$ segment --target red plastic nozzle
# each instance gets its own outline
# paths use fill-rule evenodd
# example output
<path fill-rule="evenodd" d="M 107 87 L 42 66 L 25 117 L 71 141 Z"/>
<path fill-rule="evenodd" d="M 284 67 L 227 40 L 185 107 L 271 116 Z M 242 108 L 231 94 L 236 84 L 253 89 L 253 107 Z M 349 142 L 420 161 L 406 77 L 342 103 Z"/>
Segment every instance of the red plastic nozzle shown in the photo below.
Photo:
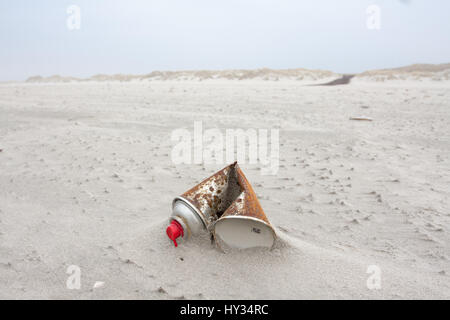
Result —
<path fill-rule="evenodd" d="M 177 221 L 173 220 L 172 220 L 170 225 L 167 227 L 166 232 L 168 236 L 174 243 L 175 247 L 177 247 L 177 243 L 176 240 L 181 234 L 182 238 L 184 235 L 184 231 L 182 226 Z"/>

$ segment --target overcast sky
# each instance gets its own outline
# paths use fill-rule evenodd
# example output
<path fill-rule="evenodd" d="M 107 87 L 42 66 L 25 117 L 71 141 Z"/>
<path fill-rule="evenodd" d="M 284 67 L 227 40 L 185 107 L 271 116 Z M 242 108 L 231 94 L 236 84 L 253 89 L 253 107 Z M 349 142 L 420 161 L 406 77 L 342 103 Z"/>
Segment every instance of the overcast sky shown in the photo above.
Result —
<path fill-rule="evenodd" d="M 416 63 L 450 63 L 450 0 L 341 0 L 319 0 L 311 1 L 289 0 L 130 0 L 38 0 L 2 0 L 0 4 L 0 80 L 22 80 L 33 75 L 49 76 L 54 74 L 86 77 L 99 73 L 125 73 L 142 74 L 157 70 L 253 68 L 293 68 L 300 67 L 350 73 L 371 69 L 394 67 Z M 80 28 L 77 29 L 76 12 L 66 13 L 71 4 L 80 8 Z M 380 8 L 380 19 L 366 9 L 372 4 Z M 372 29 L 379 20 L 379 29 Z"/>

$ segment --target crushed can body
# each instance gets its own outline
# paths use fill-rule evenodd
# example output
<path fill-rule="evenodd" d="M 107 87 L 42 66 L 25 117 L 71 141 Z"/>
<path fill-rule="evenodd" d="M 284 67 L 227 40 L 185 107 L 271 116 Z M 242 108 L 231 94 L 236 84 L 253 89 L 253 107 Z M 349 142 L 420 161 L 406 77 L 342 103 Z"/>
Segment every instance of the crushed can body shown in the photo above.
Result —
<path fill-rule="evenodd" d="M 175 198 L 172 205 L 173 212 L 169 220 L 175 224 L 174 229 L 178 228 L 182 231 L 175 233 L 183 239 L 207 230 L 212 233 L 219 247 L 223 250 L 227 247 L 243 249 L 254 247 L 273 247 L 276 235 L 261 206 L 253 189 L 236 162 L 219 171 L 184 193 L 180 196 Z M 169 237 L 177 244 L 173 238 L 174 234 L 168 232 Z"/>

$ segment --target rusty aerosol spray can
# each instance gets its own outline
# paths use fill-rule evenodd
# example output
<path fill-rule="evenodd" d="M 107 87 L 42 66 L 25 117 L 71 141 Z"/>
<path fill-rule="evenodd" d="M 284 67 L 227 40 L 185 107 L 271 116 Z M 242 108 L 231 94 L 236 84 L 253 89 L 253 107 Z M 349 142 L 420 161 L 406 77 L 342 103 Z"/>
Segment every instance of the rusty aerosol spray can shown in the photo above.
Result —
<path fill-rule="evenodd" d="M 272 247 L 276 236 L 274 230 L 261 207 L 253 189 L 237 163 L 235 162 L 206 179 L 180 196 L 175 198 L 172 204 L 172 214 L 170 218 L 170 224 L 166 231 L 169 238 L 174 241 L 176 247 L 179 236 L 183 239 L 207 231 L 211 233 L 220 248 L 224 250 L 224 246 L 236 248 L 265 247 Z"/>
<path fill-rule="evenodd" d="M 168 237 L 173 240 L 176 247 L 178 237 L 185 239 L 198 234 L 204 231 L 210 231 L 210 226 L 217 220 L 230 204 L 226 199 L 231 197 L 228 193 L 234 189 L 230 185 L 230 179 L 231 173 L 234 169 L 234 164 L 226 167 L 174 199 L 172 203 L 172 214 L 170 217 L 170 224 L 166 230 Z"/>

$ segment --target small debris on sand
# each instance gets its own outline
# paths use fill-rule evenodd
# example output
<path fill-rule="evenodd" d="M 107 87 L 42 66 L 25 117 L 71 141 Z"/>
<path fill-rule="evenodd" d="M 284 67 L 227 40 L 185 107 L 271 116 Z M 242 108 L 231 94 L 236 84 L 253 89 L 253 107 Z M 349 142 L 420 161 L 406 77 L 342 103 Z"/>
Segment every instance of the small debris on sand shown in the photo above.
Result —
<path fill-rule="evenodd" d="M 100 281 L 96 281 L 93 286 L 93 289 L 96 289 L 104 286 L 105 284 L 105 282 Z"/>
<path fill-rule="evenodd" d="M 373 121 L 373 119 L 366 117 L 350 117 L 349 120 L 353 120 L 364 121 Z"/>
<path fill-rule="evenodd" d="M 157 289 L 157 292 L 163 294 L 167 294 L 166 290 L 164 288 L 160 287 Z"/>

